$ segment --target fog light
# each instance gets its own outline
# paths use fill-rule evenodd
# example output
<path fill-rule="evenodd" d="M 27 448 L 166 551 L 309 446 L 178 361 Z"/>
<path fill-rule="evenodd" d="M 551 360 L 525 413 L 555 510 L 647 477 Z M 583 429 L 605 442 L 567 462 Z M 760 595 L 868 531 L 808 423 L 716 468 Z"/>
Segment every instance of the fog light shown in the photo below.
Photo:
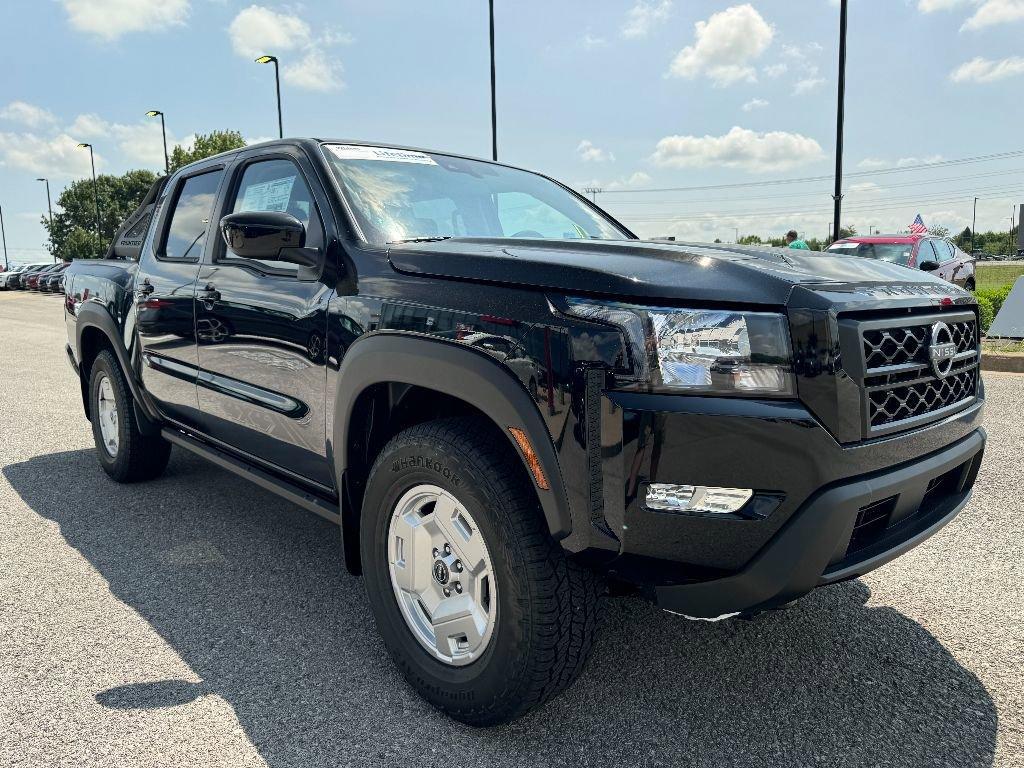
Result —
<path fill-rule="evenodd" d="M 645 507 L 658 511 L 683 513 L 731 514 L 743 507 L 753 497 L 753 489 L 748 489 L 667 484 L 653 483 L 646 486 Z"/>

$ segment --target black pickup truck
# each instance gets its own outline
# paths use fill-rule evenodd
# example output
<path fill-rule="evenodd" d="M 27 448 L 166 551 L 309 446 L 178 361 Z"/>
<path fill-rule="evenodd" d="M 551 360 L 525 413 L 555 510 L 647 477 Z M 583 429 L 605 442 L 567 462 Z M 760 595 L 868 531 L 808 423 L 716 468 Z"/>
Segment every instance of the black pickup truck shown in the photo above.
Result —
<path fill-rule="evenodd" d="M 675 614 L 711 621 L 779 608 L 815 588 L 860 576 L 915 546 L 955 517 L 971 495 L 985 443 L 977 306 L 969 293 L 925 273 L 882 262 L 778 249 L 640 241 L 616 220 L 564 185 L 536 173 L 446 153 L 327 140 L 283 140 L 248 147 L 191 164 L 158 183 L 103 261 L 74 261 L 64 282 L 69 361 L 75 370 L 103 469 L 118 482 L 144 481 L 164 471 L 172 445 L 193 452 L 339 524 L 347 568 L 362 575 L 380 633 L 401 672 L 427 700 L 467 724 L 508 722 L 566 687 L 579 673 L 592 646 L 603 596 L 632 590 Z"/>

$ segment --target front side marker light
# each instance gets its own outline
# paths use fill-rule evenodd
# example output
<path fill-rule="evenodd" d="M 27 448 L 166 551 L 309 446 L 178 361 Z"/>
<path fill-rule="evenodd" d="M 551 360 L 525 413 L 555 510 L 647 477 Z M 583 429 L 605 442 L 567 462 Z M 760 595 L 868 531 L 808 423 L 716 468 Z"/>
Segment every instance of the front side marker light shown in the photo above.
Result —
<path fill-rule="evenodd" d="M 733 514 L 742 508 L 753 496 L 753 489 L 748 489 L 652 483 L 646 486 L 644 505 L 649 509 L 662 512 L 705 514 Z"/>
<path fill-rule="evenodd" d="M 509 431 L 522 452 L 524 457 L 538 487 L 542 490 L 550 490 L 550 486 L 540 461 L 525 431 L 520 428 L 509 426 Z"/>

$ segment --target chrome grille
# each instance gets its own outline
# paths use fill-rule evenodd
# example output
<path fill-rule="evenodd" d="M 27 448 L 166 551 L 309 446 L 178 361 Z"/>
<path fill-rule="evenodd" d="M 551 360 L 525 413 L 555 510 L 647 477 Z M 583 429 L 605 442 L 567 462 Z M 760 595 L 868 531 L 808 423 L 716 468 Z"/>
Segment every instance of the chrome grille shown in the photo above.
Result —
<path fill-rule="evenodd" d="M 976 316 L 972 312 L 924 317 L 866 321 L 858 324 L 862 353 L 865 434 L 871 436 L 893 432 L 932 420 L 971 402 L 978 392 L 979 341 Z M 933 324 L 940 321 L 948 325 L 955 352 L 947 374 L 941 377 L 932 366 L 929 351 L 931 345 Z"/>

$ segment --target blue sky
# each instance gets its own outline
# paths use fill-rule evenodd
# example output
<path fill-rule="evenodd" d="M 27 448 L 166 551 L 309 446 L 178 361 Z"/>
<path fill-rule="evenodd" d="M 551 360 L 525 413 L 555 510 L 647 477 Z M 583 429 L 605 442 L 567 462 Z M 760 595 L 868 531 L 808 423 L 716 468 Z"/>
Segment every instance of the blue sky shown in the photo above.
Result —
<path fill-rule="evenodd" d="M 490 151 L 486 4 L 484 0 L 264 3 L 213 0 L 7 0 L 0 11 L 3 80 L 0 90 L 0 191 L 9 247 L 16 258 L 42 255 L 45 190 L 35 177 L 49 176 L 55 197 L 70 180 L 88 175 L 88 156 L 75 142 L 93 142 L 100 172 L 163 167 L 158 121 L 143 117 L 151 107 L 165 111 L 171 142 L 216 129 L 237 129 L 252 141 L 276 134 L 272 68 L 252 63 L 256 53 L 274 53 L 281 58 L 285 132 L 408 144 L 487 157 Z M 684 192 L 641 192 L 636 190 L 735 184 L 831 175 L 834 159 L 838 3 L 831 0 L 753 0 L 749 3 L 690 0 L 619 0 L 547 2 L 496 0 L 500 159 L 543 171 L 579 188 L 600 187 L 598 201 L 642 235 L 731 240 L 735 232 L 773 234 L 795 226 L 809 235 L 824 235 L 831 216 L 831 181 Z M 892 231 L 906 226 L 919 210 L 927 222 L 958 229 L 970 223 L 972 199 L 978 194 L 978 229 L 1008 228 L 1012 203 L 1024 202 L 1024 155 L 954 166 L 935 163 L 1021 150 L 1021 119 L 1024 114 L 1024 0 L 852 0 L 849 27 L 846 152 L 847 179 L 844 223 Z"/>

